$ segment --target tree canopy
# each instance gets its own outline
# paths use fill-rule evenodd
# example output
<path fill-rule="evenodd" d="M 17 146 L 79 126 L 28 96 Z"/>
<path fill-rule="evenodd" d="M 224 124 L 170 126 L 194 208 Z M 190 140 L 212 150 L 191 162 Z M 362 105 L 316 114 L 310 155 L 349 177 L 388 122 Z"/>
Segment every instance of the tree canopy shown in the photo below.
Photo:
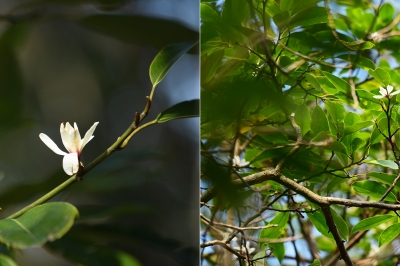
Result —
<path fill-rule="evenodd" d="M 400 12 L 390 1 L 345 0 L 330 1 L 308 0 L 301 1 L 285 0 L 224 0 L 226 1 L 201 1 L 201 167 L 201 264 L 207 265 L 340 265 L 394 265 L 398 264 L 400 223 L 399 217 L 400 175 L 400 127 L 399 103 L 400 79 L 399 72 Z"/>

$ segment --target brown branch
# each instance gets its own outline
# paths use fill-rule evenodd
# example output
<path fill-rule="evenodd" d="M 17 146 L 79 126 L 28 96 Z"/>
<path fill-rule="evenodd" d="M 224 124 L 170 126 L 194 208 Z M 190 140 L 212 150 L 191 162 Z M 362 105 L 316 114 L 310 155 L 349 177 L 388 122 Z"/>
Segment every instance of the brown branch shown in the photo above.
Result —
<path fill-rule="evenodd" d="M 205 221 L 206 223 L 214 225 L 222 226 L 228 228 L 234 229 L 239 231 L 252 230 L 267 229 L 265 228 L 275 227 L 278 225 L 274 224 L 264 226 L 248 227 L 239 227 L 223 223 L 213 222 L 206 217 L 202 214 L 200 214 L 201 219 Z"/>
<path fill-rule="evenodd" d="M 351 266 L 354 265 L 351 260 L 349 256 L 343 243 L 343 241 L 341 237 L 334 221 L 333 218 L 330 208 L 330 206 L 321 206 L 321 209 L 325 217 L 328 227 L 334 238 L 337 246 L 341 255 L 342 260 L 343 259 L 347 266 Z"/>
<path fill-rule="evenodd" d="M 246 257 L 241 254 L 223 241 L 218 240 L 215 240 L 211 241 L 201 244 L 200 247 L 203 248 L 211 246 L 219 245 L 220 246 L 234 254 L 239 258 L 241 259 L 245 259 Z"/>
<path fill-rule="evenodd" d="M 390 204 L 378 202 L 374 202 L 355 200 L 331 197 L 326 197 L 320 196 L 307 188 L 287 177 L 282 174 L 278 174 L 275 170 L 266 170 L 261 172 L 250 175 L 243 178 L 246 182 L 250 185 L 258 184 L 268 180 L 272 180 L 279 183 L 284 186 L 300 194 L 312 202 L 319 205 L 329 205 L 336 204 L 349 207 L 359 207 L 364 208 L 369 207 L 390 210 L 400 210 L 400 204 Z M 206 192 L 202 194 L 201 199 L 202 202 L 207 202 L 216 196 L 216 190 L 213 184 Z M 239 189 L 247 186 L 240 180 L 233 180 L 232 185 Z"/>

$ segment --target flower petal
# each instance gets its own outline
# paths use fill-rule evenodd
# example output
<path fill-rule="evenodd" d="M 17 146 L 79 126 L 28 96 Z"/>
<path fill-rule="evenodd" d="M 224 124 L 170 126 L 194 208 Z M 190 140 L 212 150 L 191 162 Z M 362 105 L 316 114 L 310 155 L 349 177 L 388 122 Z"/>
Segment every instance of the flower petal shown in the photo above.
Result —
<path fill-rule="evenodd" d="M 72 153 L 76 153 L 80 154 L 81 148 L 80 150 L 81 144 L 81 138 L 78 127 L 77 126 L 75 122 L 74 124 L 74 128 L 71 127 L 71 129 L 69 133 L 70 137 L 70 147 L 69 152 Z"/>
<path fill-rule="evenodd" d="M 93 134 L 93 133 L 95 130 L 99 122 L 95 122 L 92 126 L 86 133 L 84 137 L 81 142 L 80 149 L 81 152 L 82 150 L 87 143 L 94 137 Z"/>
<path fill-rule="evenodd" d="M 392 96 L 397 94 L 400 93 L 400 90 L 398 90 L 390 94 Z"/>
<path fill-rule="evenodd" d="M 67 122 L 65 126 L 63 125 L 65 124 L 61 123 L 60 128 L 60 132 L 63 144 L 66 149 L 69 150 L 70 144 L 69 146 L 70 140 L 70 139 L 67 128 L 68 128 L 69 123 Z"/>
<path fill-rule="evenodd" d="M 393 89 L 393 86 L 389 85 L 388 84 L 387 89 L 388 94 L 390 94 Z"/>
<path fill-rule="evenodd" d="M 385 96 L 378 95 L 374 95 L 376 96 L 373 96 L 373 98 L 380 99 L 385 98 Z"/>
<path fill-rule="evenodd" d="M 386 88 L 385 90 L 383 87 L 380 87 L 380 93 L 382 96 L 386 96 L 387 94 Z"/>
<path fill-rule="evenodd" d="M 65 172 L 69 175 L 73 175 L 73 174 L 77 173 L 77 172 L 79 168 L 79 163 L 78 154 L 76 153 L 69 153 L 71 154 L 66 154 L 63 159 L 63 168 Z"/>
<path fill-rule="evenodd" d="M 57 154 L 62 155 L 67 155 L 67 153 L 59 149 L 58 147 L 46 134 L 40 133 L 39 136 L 42 141 L 54 152 Z"/>

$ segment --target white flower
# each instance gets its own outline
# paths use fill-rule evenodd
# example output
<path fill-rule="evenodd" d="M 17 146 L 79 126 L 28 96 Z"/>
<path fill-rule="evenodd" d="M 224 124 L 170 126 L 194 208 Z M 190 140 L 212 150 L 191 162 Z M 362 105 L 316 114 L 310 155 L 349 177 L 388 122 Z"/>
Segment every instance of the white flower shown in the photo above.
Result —
<path fill-rule="evenodd" d="M 371 34 L 370 37 L 374 42 L 379 42 L 383 40 L 382 35 L 377 32 L 375 32 Z"/>
<path fill-rule="evenodd" d="M 233 247 L 233 249 L 237 250 L 242 254 L 244 255 L 248 253 L 249 255 L 255 252 L 256 249 L 255 248 L 251 248 L 250 246 L 250 242 L 248 241 L 246 241 L 246 246 L 245 248 L 242 244 L 241 247 Z M 231 240 L 235 241 L 237 239 L 236 237 Z M 247 252 L 246 250 L 247 248 Z"/>
<path fill-rule="evenodd" d="M 400 90 L 394 91 L 396 92 L 391 93 L 393 90 L 393 86 L 389 85 L 388 85 L 386 89 L 382 87 L 380 87 L 380 94 L 382 95 L 378 95 L 372 96 L 377 99 L 387 98 L 391 98 L 392 96 L 397 94 L 400 93 Z"/>
<path fill-rule="evenodd" d="M 63 168 L 65 172 L 69 175 L 73 175 L 78 172 L 80 162 L 79 158 L 84 147 L 93 137 L 93 133 L 95 129 L 99 122 L 95 122 L 91 128 L 87 132 L 82 140 L 76 123 L 74 123 L 74 128 L 67 122 L 65 126 L 61 122 L 60 130 L 62 141 L 69 154 L 59 149 L 57 145 L 45 134 L 39 134 L 40 139 L 55 153 L 64 156 L 63 161 Z"/>
<path fill-rule="evenodd" d="M 247 166 L 251 163 L 248 162 L 244 159 L 240 159 L 240 157 L 238 156 L 234 156 L 233 162 L 233 166 L 238 167 L 242 167 Z"/>

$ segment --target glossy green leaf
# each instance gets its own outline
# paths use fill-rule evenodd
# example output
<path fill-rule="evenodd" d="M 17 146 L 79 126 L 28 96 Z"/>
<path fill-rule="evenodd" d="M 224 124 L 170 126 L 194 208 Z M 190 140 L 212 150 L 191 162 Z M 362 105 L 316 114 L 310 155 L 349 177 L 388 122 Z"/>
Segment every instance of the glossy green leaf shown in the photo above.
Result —
<path fill-rule="evenodd" d="M 381 107 L 378 99 L 373 98 L 373 96 L 375 95 L 370 92 L 365 90 L 361 90 L 357 89 L 356 92 L 359 98 L 360 106 L 365 109 L 374 110 L 381 110 Z"/>
<path fill-rule="evenodd" d="M 277 226 L 266 228 L 261 231 L 259 237 L 263 239 L 275 239 L 279 237 L 280 236 L 282 232 L 282 227 L 283 229 L 286 225 L 289 217 L 289 213 L 287 212 L 280 212 L 268 223 L 271 225 L 277 225 Z"/>
<path fill-rule="evenodd" d="M 291 8 L 294 1 L 295 0 L 281 0 L 280 5 L 280 9 L 283 11 L 289 11 Z"/>
<path fill-rule="evenodd" d="M 375 228 L 381 224 L 395 219 L 396 217 L 392 215 L 388 214 L 384 215 L 378 215 L 364 219 L 359 222 L 353 227 L 352 232 L 353 233 L 360 231 L 368 230 L 374 228 Z"/>
<path fill-rule="evenodd" d="M 366 175 L 378 181 L 381 183 L 389 185 L 393 184 L 394 181 L 397 176 L 398 175 L 379 172 L 370 172 Z M 400 189 L 400 185 L 398 181 L 395 187 Z"/>
<path fill-rule="evenodd" d="M 275 1 L 267 1 L 265 10 L 268 15 L 272 17 L 273 17 L 278 14 L 282 13 L 282 11 L 278 5 Z"/>
<path fill-rule="evenodd" d="M 306 1 L 294 1 L 294 3 L 292 5 L 292 15 L 293 15 L 311 7 L 315 6 L 318 3 L 322 1 L 320 0 L 308 0 Z"/>
<path fill-rule="evenodd" d="M 158 49 L 161 49 L 171 44 L 191 41 L 191 42 L 199 40 L 199 33 L 190 29 L 177 22 L 165 19 L 151 17 L 116 14 L 95 14 L 97 15 L 87 16 L 80 20 L 79 21 L 82 25 L 116 38 L 126 41 L 146 45 L 150 45 Z"/>
<path fill-rule="evenodd" d="M 8 219 L 0 220 L 0 241 L 13 247 L 22 248 L 33 246 L 40 246 L 47 242 L 60 238 L 70 229 L 73 224 L 74 220 L 78 215 L 77 209 L 71 204 L 63 202 L 55 202 L 51 203 L 47 203 L 33 208 L 15 219 Z"/>
<path fill-rule="evenodd" d="M 13 260 L 9 257 L 3 254 L 0 254 L 0 266 L 17 266 L 17 265 L 14 260 Z"/>
<path fill-rule="evenodd" d="M 393 161 L 389 160 L 367 160 L 364 162 L 368 163 L 378 165 L 385 167 L 391 168 L 392 169 L 396 169 L 394 170 L 398 169 L 398 168 L 397 164 Z"/>
<path fill-rule="evenodd" d="M 322 72 L 327 79 L 333 84 L 336 89 L 345 93 L 349 93 L 351 90 L 349 83 L 338 77 L 328 72 L 322 71 Z"/>
<path fill-rule="evenodd" d="M 385 229 L 381 234 L 379 238 L 379 246 L 381 246 L 391 241 L 397 237 L 400 233 L 400 223 L 395 223 L 397 224 L 394 224 Z"/>
<path fill-rule="evenodd" d="M 325 132 L 321 132 L 317 134 L 317 136 L 312 139 L 311 142 L 324 142 L 325 140 L 326 144 L 319 147 L 321 147 L 321 148 L 333 151 L 344 153 L 346 152 L 346 148 L 342 143 L 337 141 L 334 137 L 330 135 Z"/>
<path fill-rule="evenodd" d="M 198 117 L 199 115 L 199 100 L 191 100 L 189 101 L 185 101 L 177 104 L 165 110 L 158 115 L 156 119 L 157 123 L 163 123 L 172 120 L 186 118 Z"/>
<path fill-rule="evenodd" d="M 371 197 L 372 199 L 376 200 L 380 199 L 387 189 L 382 185 L 377 182 L 369 180 L 366 180 L 362 181 L 358 181 L 353 183 L 352 186 L 353 188 L 358 194 Z M 385 199 L 385 201 L 395 202 L 397 201 L 395 195 L 391 192 L 390 192 Z"/>
<path fill-rule="evenodd" d="M 154 87 L 162 80 L 173 65 L 190 49 L 198 42 L 196 41 L 192 42 L 177 43 L 170 45 L 162 49 L 156 56 L 152 62 L 150 66 L 149 73 L 151 81 Z"/>
<path fill-rule="evenodd" d="M 291 27 L 304 26 L 308 26 L 316 24 L 325 23 L 329 22 L 328 21 L 327 13 L 325 8 L 323 7 L 315 6 L 310 8 L 309 8 L 298 13 L 291 19 L 290 24 Z"/>
<path fill-rule="evenodd" d="M 365 128 L 372 126 L 374 123 L 371 121 L 362 121 L 364 122 L 360 122 L 356 123 L 349 127 L 346 127 L 344 131 L 344 135 L 353 134 L 351 133 L 357 132 L 362 129 Z"/>
<path fill-rule="evenodd" d="M 332 118 L 334 123 L 342 122 L 344 120 L 345 114 L 346 112 L 344 107 L 343 104 L 342 104 L 338 102 L 334 102 L 327 100 L 323 103 L 325 103 L 325 106 L 329 114 Z"/>
<path fill-rule="evenodd" d="M 285 249 L 284 243 L 272 243 L 268 244 L 273 250 L 272 254 L 278 259 L 281 264 L 283 260 L 285 255 L 286 250 Z"/>
<path fill-rule="evenodd" d="M 332 234 L 329 231 L 329 229 L 326 223 L 325 217 L 324 216 L 321 211 L 315 211 L 317 212 L 312 212 L 306 213 L 307 216 L 313 224 L 318 231 L 323 235 L 331 239 L 334 239 Z"/>
<path fill-rule="evenodd" d="M 318 133 L 323 132 L 330 132 L 329 127 L 328 121 L 326 116 L 324 112 L 320 106 L 316 106 L 313 111 L 312 114 L 311 119 L 311 123 L 310 128 L 311 126 L 311 132 L 313 136 L 316 136 Z"/>
<path fill-rule="evenodd" d="M 382 135 L 381 131 L 382 132 L 386 135 L 384 136 L 388 136 L 388 121 L 386 117 L 384 117 L 380 119 L 379 120 L 377 124 L 378 124 L 379 130 L 375 125 L 373 128 L 371 135 L 371 144 L 377 143 L 386 138 Z M 391 127 L 391 134 L 397 130 L 398 124 L 397 122 L 393 120 L 393 118 L 392 117 L 390 125 Z"/>
<path fill-rule="evenodd" d="M 206 4 L 201 3 L 200 6 L 200 15 L 202 20 L 206 22 L 218 22 L 219 18 L 219 16 L 218 14 L 213 8 Z"/>
<path fill-rule="evenodd" d="M 224 54 L 224 50 L 219 50 L 211 54 L 204 56 L 202 56 L 201 61 L 201 84 L 204 84 L 210 81 L 214 76 L 216 72 L 221 65 L 223 58 Z"/>
<path fill-rule="evenodd" d="M 347 112 L 349 113 L 346 113 L 346 115 L 344 119 L 345 126 L 348 127 L 349 127 L 361 121 L 361 119 L 359 115 L 355 113 L 351 112 Z"/>
<path fill-rule="evenodd" d="M 309 266 L 321 266 L 321 261 L 319 259 L 315 259 Z"/>
<path fill-rule="evenodd" d="M 356 65 L 364 69 L 364 70 L 368 70 L 370 69 L 375 70 L 376 68 L 376 64 L 375 66 L 374 62 L 369 59 L 362 56 L 358 56 L 354 54 L 342 54 L 344 55 L 339 55 L 338 58 L 342 59 L 351 63 L 357 62 L 357 64 Z"/>
<path fill-rule="evenodd" d="M 377 68 L 376 70 L 369 70 L 368 73 L 372 76 L 379 82 L 384 86 L 390 85 L 390 76 L 385 70 L 381 68 Z"/>
<path fill-rule="evenodd" d="M 294 117 L 296 122 L 301 129 L 302 134 L 303 136 L 310 130 L 311 120 L 310 112 L 307 106 L 308 105 L 303 104 L 298 106 L 295 112 L 295 117 Z"/>
<path fill-rule="evenodd" d="M 340 215 L 331 207 L 330 209 L 332 214 L 333 219 L 339 232 L 339 234 L 341 237 L 343 239 L 347 241 L 349 240 L 349 230 L 347 224 L 344 220 L 342 216 Z"/>
<path fill-rule="evenodd" d="M 315 77 L 314 76 L 307 73 L 303 76 L 305 76 L 307 81 L 310 82 L 311 86 L 313 86 L 313 88 L 319 91 L 321 90 L 321 87 L 319 83 Z"/>

